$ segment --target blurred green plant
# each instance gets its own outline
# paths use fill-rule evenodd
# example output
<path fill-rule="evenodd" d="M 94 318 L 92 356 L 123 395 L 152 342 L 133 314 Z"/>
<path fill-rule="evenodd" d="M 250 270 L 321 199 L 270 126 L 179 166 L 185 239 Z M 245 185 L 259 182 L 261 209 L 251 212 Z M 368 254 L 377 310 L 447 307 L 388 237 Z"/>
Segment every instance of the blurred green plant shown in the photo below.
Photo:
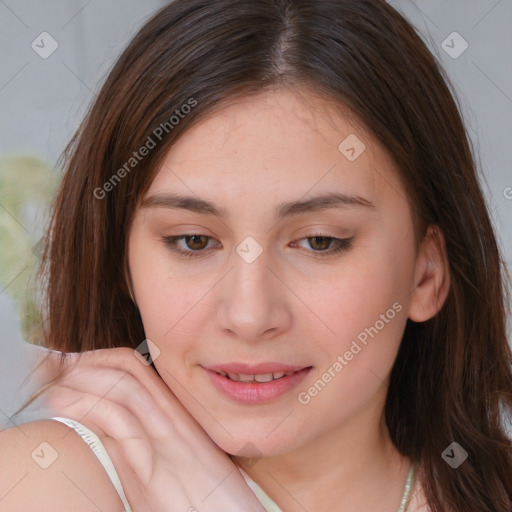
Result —
<path fill-rule="evenodd" d="M 9 295 L 18 310 L 22 336 L 27 342 L 41 344 L 42 316 L 38 305 L 39 301 L 35 278 L 42 251 L 41 238 L 46 227 L 47 216 L 58 182 L 58 175 L 53 168 L 39 158 L 27 156 L 0 158 L 0 293 Z"/>

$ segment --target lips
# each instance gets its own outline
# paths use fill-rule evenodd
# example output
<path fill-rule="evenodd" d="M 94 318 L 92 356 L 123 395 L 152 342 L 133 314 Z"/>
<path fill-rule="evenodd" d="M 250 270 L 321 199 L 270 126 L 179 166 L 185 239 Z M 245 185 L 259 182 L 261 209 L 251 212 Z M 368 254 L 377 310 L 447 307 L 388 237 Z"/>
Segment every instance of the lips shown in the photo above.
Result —
<path fill-rule="evenodd" d="M 256 365 L 251 365 L 240 363 L 231 363 L 204 367 L 215 388 L 230 399 L 240 403 L 251 404 L 265 403 L 275 399 L 297 386 L 309 372 L 312 367 L 308 366 L 287 365 L 279 363 L 263 363 Z"/>
<path fill-rule="evenodd" d="M 226 364 L 207 367 L 207 369 L 216 373 L 233 381 L 240 382 L 251 382 L 264 383 L 283 378 L 291 375 L 305 368 L 304 366 L 290 365 L 286 365 L 279 363 L 262 363 L 255 365 L 250 365 L 242 363 L 228 363 Z"/>
<path fill-rule="evenodd" d="M 259 375 L 279 373 L 291 373 L 296 372 L 308 367 L 307 365 L 292 365 L 268 362 L 266 363 L 261 363 L 253 365 L 242 363 L 228 363 L 219 365 L 215 365 L 204 367 L 207 369 L 218 373 L 252 375 Z"/>

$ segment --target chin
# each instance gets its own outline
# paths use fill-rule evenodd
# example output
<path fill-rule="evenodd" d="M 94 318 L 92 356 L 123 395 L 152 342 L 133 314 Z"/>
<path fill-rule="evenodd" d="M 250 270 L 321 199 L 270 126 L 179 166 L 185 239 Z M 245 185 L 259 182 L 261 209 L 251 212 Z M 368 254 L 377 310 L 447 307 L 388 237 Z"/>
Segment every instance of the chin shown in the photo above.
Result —
<path fill-rule="evenodd" d="M 223 451 L 232 456 L 248 458 L 257 458 L 278 456 L 289 452 L 297 448 L 299 444 L 299 440 L 290 432 L 280 432 L 279 435 L 267 435 L 271 429 L 263 429 L 249 433 L 247 429 L 241 428 L 239 433 L 234 429 L 229 430 L 232 437 L 222 429 L 216 428 L 214 431 L 206 431 L 212 439 Z"/>

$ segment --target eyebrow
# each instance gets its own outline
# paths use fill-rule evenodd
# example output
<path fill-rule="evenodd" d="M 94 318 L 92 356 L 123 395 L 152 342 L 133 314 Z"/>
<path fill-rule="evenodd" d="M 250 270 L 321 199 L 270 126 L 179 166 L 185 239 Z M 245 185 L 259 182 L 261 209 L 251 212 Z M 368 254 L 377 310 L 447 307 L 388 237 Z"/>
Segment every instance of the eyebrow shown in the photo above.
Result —
<path fill-rule="evenodd" d="M 352 196 L 341 193 L 326 193 L 328 194 L 317 195 L 303 200 L 284 202 L 277 206 L 275 215 L 279 218 L 284 218 L 310 212 L 320 211 L 328 209 L 339 208 L 356 208 L 375 209 L 375 205 L 369 200 L 359 196 Z M 211 202 L 197 197 L 172 194 L 157 194 L 148 197 L 143 200 L 141 205 L 143 208 L 158 207 L 189 210 L 196 213 L 213 215 L 225 220 L 229 216 L 227 210 L 223 207 L 218 206 Z"/>

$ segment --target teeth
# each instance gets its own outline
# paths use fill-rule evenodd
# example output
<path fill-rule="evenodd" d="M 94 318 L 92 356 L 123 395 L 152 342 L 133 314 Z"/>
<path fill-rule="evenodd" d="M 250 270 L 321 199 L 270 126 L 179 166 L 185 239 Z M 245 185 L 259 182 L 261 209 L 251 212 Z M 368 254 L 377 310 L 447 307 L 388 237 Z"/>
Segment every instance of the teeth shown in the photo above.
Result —
<path fill-rule="evenodd" d="M 252 375 L 239 374 L 239 380 L 245 382 L 253 382 L 255 378 L 255 377 L 256 376 Z"/>
<path fill-rule="evenodd" d="M 273 380 L 273 374 L 271 373 L 267 373 L 269 374 L 255 375 L 254 378 L 257 382 L 269 382 Z"/>
<path fill-rule="evenodd" d="M 218 372 L 221 376 L 226 377 L 234 381 L 241 382 L 255 382 L 264 383 L 279 379 L 293 374 L 296 372 L 278 372 L 263 374 L 255 375 L 251 374 L 247 374 L 227 373 L 222 371 Z"/>

